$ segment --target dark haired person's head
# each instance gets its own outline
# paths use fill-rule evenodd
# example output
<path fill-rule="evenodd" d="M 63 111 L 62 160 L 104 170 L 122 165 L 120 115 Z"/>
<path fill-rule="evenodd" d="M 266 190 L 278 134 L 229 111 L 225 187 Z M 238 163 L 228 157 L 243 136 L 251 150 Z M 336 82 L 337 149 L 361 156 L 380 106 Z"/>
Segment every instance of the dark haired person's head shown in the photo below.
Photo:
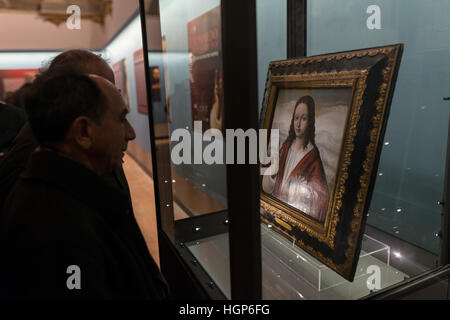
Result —
<path fill-rule="evenodd" d="M 315 144 L 315 103 L 312 97 L 308 95 L 305 95 L 298 99 L 295 106 L 290 126 L 288 139 L 292 141 L 298 137 L 303 139 L 303 143 L 305 148 L 309 143 Z"/>
<path fill-rule="evenodd" d="M 69 69 L 65 68 L 57 69 L 47 72 L 35 80 L 33 90 L 27 98 L 26 104 L 31 127 L 40 145 L 53 148 L 84 164 L 98 174 L 108 173 L 120 167 L 123 155 L 129 141 L 136 137 L 133 129 L 126 119 L 128 110 L 118 91 L 111 82 L 97 75 L 86 75 L 73 68 Z"/>
<path fill-rule="evenodd" d="M 100 55 L 95 54 L 87 50 L 79 49 L 73 49 L 64 52 L 55 57 L 51 62 L 46 72 L 53 72 L 61 68 L 67 67 L 71 67 L 80 71 L 87 74 L 95 74 L 100 76 L 108 80 L 113 83 L 115 83 L 114 74 L 112 70 L 106 61 L 102 59 Z"/>
<path fill-rule="evenodd" d="M 51 61 L 47 67 L 41 69 L 39 74 L 36 77 L 35 82 L 39 82 L 40 78 L 45 76 L 46 78 L 55 73 L 61 73 L 61 70 L 68 69 L 76 70 L 81 73 L 88 74 L 94 74 L 102 77 L 108 80 L 112 83 L 115 83 L 114 73 L 111 68 L 105 60 L 101 58 L 102 57 L 87 50 L 79 49 L 71 49 L 73 50 L 68 50 L 58 55 Z M 28 111 L 30 109 L 24 104 L 28 99 L 25 97 L 31 92 L 30 87 L 26 87 L 24 91 L 20 93 L 20 103 L 22 107 Z"/>
<path fill-rule="evenodd" d="M 25 83 L 23 86 L 13 93 L 11 104 L 24 110 L 25 110 L 25 101 L 27 93 L 30 89 L 32 86 L 32 84 L 30 83 Z"/>

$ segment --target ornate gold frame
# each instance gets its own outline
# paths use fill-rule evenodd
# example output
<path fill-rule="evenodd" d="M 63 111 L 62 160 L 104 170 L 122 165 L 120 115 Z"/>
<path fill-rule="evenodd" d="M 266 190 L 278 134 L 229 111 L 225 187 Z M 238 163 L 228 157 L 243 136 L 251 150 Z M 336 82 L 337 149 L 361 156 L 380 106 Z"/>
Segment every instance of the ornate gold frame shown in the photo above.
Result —
<path fill-rule="evenodd" d="M 275 62 L 272 62 L 269 67 L 260 128 L 271 129 L 278 90 L 284 88 L 331 88 L 346 87 L 352 89 L 351 102 L 347 118 L 337 169 L 335 186 L 330 195 L 330 199 L 327 216 L 323 224 L 262 191 L 261 195 L 262 221 L 272 225 L 273 229 L 290 239 L 310 254 L 349 280 L 353 280 L 354 271 L 357 263 L 364 222 L 369 203 L 368 198 L 375 178 L 373 170 L 377 165 L 384 126 L 394 83 L 403 46 L 396 45 L 391 46 Z M 360 115 L 365 112 L 372 112 L 368 142 L 364 150 L 356 150 L 355 139 L 368 133 L 358 131 Z M 356 201 L 351 212 L 343 212 L 342 208 L 346 191 L 346 183 L 350 177 L 359 179 L 359 189 L 355 190 Z M 363 173 L 357 178 L 351 159 L 353 152 L 361 152 L 365 155 L 362 163 Z M 348 226 L 337 226 L 343 214 L 352 217 Z M 374 90 L 379 97 L 372 102 L 365 96 L 369 90 Z M 310 244 L 304 239 L 312 239 L 325 245 L 327 249 Z M 342 235 L 346 235 L 346 244 L 336 247 L 336 238 L 342 242 Z M 338 250 L 345 248 L 340 259 Z M 330 64 L 335 66 L 330 72 Z"/>

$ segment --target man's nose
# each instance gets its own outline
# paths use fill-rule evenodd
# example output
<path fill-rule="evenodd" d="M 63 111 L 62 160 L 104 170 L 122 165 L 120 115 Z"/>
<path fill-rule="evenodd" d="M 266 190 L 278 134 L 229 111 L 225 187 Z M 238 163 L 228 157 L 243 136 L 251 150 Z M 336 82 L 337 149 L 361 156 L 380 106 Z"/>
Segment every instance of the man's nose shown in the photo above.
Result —
<path fill-rule="evenodd" d="M 125 137 L 127 141 L 134 140 L 136 138 L 136 134 L 131 124 L 127 121 L 126 122 L 126 137 Z"/>

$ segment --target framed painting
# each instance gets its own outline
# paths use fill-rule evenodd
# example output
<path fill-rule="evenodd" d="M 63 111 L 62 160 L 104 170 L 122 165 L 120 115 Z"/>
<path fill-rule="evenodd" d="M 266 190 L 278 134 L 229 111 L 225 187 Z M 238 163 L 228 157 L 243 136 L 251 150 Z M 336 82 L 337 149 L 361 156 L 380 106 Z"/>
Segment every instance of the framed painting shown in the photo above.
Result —
<path fill-rule="evenodd" d="M 144 54 L 142 48 L 133 53 L 133 57 L 135 74 L 136 91 L 137 105 L 138 113 L 147 115 L 148 113 L 147 94 L 147 90 L 145 77 Z"/>
<path fill-rule="evenodd" d="M 31 83 L 34 79 L 39 69 L 6 69 L 4 70 L 0 70 L 0 100 L 7 101 L 12 98 L 13 94 L 23 86 L 24 84 Z"/>
<path fill-rule="evenodd" d="M 158 66 L 150 66 L 150 81 L 152 96 L 152 101 L 155 102 L 160 102 L 161 100 L 161 93 L 160 74 L 160 70 Z"/>
<path fill-rule="evenodd" d="M 270 155 L 268 165 L 277 164 L 274 172 L 261 176 L 261 216 L 263 221 L 349 281 L 353 281 L 360 251 L 366 217 L 374 184 L 381 147 L 403 48 L 402 44 L 273 62 L 269 66 L 261 118 L 261 129 L 279 130 L 278 152 Z"/>
<path fill-rule="evenodd" d="M 129 93 L 128 84 L 128 76 L 126 60 L 125 58 L 119 61 L 118 61 L 112 65 L 117 88 L 118 88 L 122 96 L 122 97 L 128 106 L 129 106 L 129 100 L 128 91 Z"/>
<path fill-rule="evenodd" d="M 203 132 L 211 128 L 223 130 L 224 101 L 223 90 L 222 40 L 221 29 L 221 8 L 218 6 L 187 23 L 188 37 L 189 61 L 191 97 L 192 126 L 197 121 L 202 121 L 202 128 Z"/>

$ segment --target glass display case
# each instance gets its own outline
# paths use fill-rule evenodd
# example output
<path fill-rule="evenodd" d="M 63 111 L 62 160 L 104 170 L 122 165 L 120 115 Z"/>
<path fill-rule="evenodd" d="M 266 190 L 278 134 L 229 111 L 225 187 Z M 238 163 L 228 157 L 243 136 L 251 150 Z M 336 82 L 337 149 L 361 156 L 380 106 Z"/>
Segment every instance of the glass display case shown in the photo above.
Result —
<path fill-rule="evenodd" d="M 215 0 L 211 1 L 141 1 L 141 21 L 145 21 L 142 30 L 147 43 L 143 48 L 150 47 L 152 41 L 160 41 L 162 45 L 159 52 L 152 50 L 145 56 L 148 66 L 159 64 L 161 99 L 165 105 L 166 134 L 155 136 L 157 123 L 154 105 L 149 98 L 150 135 L 156 137 L 152 141 L 152 155 L 158 216 L 161 269 L 169 280 L 174 297 L 189 296 L 225 299 L 223 291 L 206 271 L 204 266 L 186 243 L 218 234 L 230 234 L 230 238 L 237 239 L 248 233 L 254 227 L 254 221 L 259 221 L 258 185 L 252 182 L 258 178 L 258 164 L 240 165 L 225 164 L 225 159 L 218 154 L 219 150 L 207 155 L 206 151 L 211 142 L 224 145 L 224 136 L 226 129 L 243 128 L 253 128 L 257 127 L 256 40 L 252 50 L 242 51 L 241 47 L 247 47 L 252 35 L 243 35 L 241 42 L 234 39 L 235 30 L 244 29 L 245 21 L 250 21 L 254 11 L 250 4 L 241 4 L 238 11 L 242 16 L 242 25 L 233 21 L 236 7 Z M 244 249 L 255 254 L 244 257 L 228 256 L 225 265 L 236 264 L 236 268 L 224 270 L 228 288 L 234 281 L 235 295 L 249 298 L 259 294 L 260 278 L 253 265 L 259 264 L 258 246 L 259 242 L 257 236 L 243 244 L 231 241 L 223 245 L 232 252 Z M 186 271 L 188 276 L 183 276 L 175 266 Z M 246 273 L 240 265 L 242 261 L 248 268 Z M 219 251 L 217 256 L 210 259 L 216 261 L 221 257 Z M 159 40 L 154 35 L 156 29 L 160 33 Z M 240 118 L 232 116 L 239 112 Z M 240 215 L 246 211 L 253 214 Z M 150 74 L 146 78 L 150 84 Z"/>
<path fill-rule="evenodd" d="M 273 300 L 278 299 L 357 299 L 369 295 L 375 287 L 385 288 L 409 278 L 408 276 L 390 265 L 390 247 L 383 243 L 369 236 L 365 235 L 362 241 L 362 247 L 354 282 L 347 281 L 322 263 L 285 239 L 277 233 L 271 231 L 269 226 L 262 224 L 261 229 L 262 249 L 263 299 Z M 228 273 L 223 271 L 227 266 L 229 252 L 227 244 L 229 239 L 227 233 L 221 234 L 186 243 L 186 245 L 199 263 L 201 263 L 227 298 L 231 297 Z M 376 273 L 380 275 L 380 284 L 369 277 Z"/>
<path fill-rule="evenodd" d="M 142 1 L 141 14 L 146 70 L 153 172 L 157 205 L 161 268 L 170 285 L 174 298 L 239 299 L 349 299 L 405 297 L 415 290 L 415 283 L 430 283 L 439 276 L 438 292 L 444 292 L 448 271 L 448 214 L 444 205 L 447 144 L 449 124 L 446 87 L 450 76 L 443 39 L 450 34 L 450 28 L 440 8 L 448 4 L 424 4 L 419 1 L 410 1 L 403 6 L 397 1 L 336 2 L 325 0 L 278 1 L 264 0 L 237 2 L 214 0 L 191 1 L 181 0 Z M 380 156 L 354 279 L 351 283 L 260 220 L 260 187 L 259 166 L 255 163 L 237 164 L 228 162 L 222 150 L 207 151 L 214 141 L 223 147 L 228 142 L 227 129 L 257 129 L 263 104 L 269 63 L 273 61 L 386 45 L 403 42 L 404 50 Z M 152 66 L 158 66 L 160 77 L 160 92 L 151 87 Z M 148 50 L 156 40 L 161 42 L 161 50 Z M 249 141 L 243 145 L 248 158 L 252 147 Z M 154 95 L 159 96 L 160 108 L 154 104 Z"/>

